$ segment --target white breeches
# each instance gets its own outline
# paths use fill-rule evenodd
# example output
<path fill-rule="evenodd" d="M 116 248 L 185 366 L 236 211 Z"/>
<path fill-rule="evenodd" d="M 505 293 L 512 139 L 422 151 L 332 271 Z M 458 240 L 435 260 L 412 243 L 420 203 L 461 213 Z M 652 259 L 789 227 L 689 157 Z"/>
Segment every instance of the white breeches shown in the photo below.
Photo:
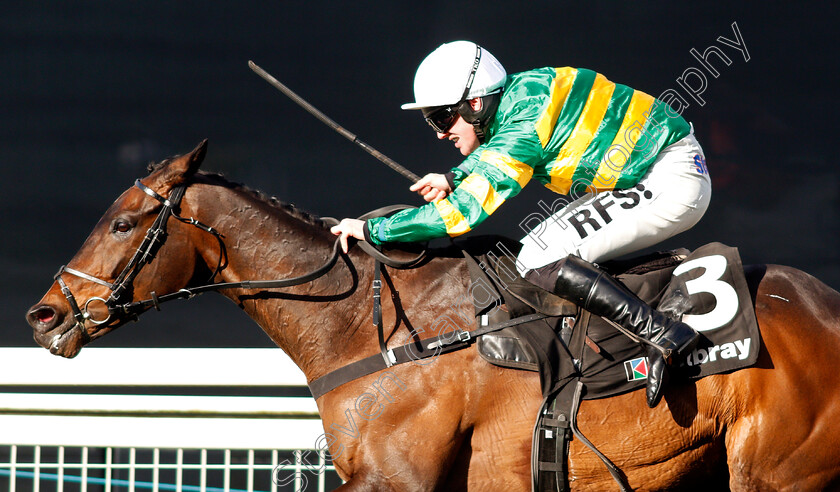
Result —
<path fill-rule="evenodd" d="M 518 257 L 517 266 L 521 274 L 574 254 L 589 262 L 606 261 L 656 244 L 694 226 L 706 212 L 711 196 L 711 184 L 702 149 L 692 133 L 662 150 L 646 173 L 635 187 L 623 190 L 605 191 L 587 194 L 569 203 L 569 198 L 561 197 L 549 208 L 554 214 L 534 226 L 521 241 L 523 247 Z"/>

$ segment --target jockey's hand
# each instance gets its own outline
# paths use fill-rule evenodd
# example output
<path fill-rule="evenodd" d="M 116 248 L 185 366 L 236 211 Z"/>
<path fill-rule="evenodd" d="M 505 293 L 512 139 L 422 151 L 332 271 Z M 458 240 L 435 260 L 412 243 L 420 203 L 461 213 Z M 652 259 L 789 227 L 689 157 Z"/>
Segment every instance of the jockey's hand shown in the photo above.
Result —
<path fill-rule="evenodd" d="M 356 219 L 344 218 L 338 225 L 334 226 L 330 229 L 332 233 L 340 237 L 341 246 L 344 253 L 348 253 L 348 237 L 353 237 L 359 240 L 364 240 L 364 221 Z"/>
<path fill-rule="evenodd" d="M 448 182 L 443 174 L 429 173 L 412 185 L 409 190 L 419 193 L 428 202 L 440 200 L 447 197 L 452 191 Z"/>

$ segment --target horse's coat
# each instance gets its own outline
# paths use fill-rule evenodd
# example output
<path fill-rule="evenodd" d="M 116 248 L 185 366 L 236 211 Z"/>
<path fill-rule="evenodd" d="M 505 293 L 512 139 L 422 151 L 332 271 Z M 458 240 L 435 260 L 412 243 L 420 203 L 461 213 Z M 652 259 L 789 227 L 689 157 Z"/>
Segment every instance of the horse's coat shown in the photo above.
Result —
<path fill-rule="evenodd" d="M 674 382 L 659 407 L 648 410 L 642 391 L 581 403 L 579 427 L 626 475 L 630 485 L 640 490 L 795 490 L 837 489 L 840 483 L 840 401 L 836 396 L 840 381 L 836 355 L 840 352 L 840 294 L 805 273 L 780 265 L 747 268 L 764 348 L 755 366 L 731 374 L 715 375 L 696 382 Z M 338 474 L 348 481 L 340 490 L 417 490 L 529 491 L 531 431 L 541 398 L 537 373 L 502 369 L 485 363 L 472 348 L 437 357 L 431 364 L 406 364 L 389 369 L 394 379 L 381 380 L 382 372 L 343 385 L 317 400 Z M 190 181 L 180 212 L 210 224 L 225 235 L 229 262 L 219 280 L 230 281 L 292 277 L 315 269 L 328 258 L 334 238 L 320 222 L 269 202 L 211 175 L 195 174 L 205 153 L 202 145 L 191 153 L 170 161 L 141 181 L 165 197 L 176 184 Z M 324 276 L 307 284 L 278 291 L 227 290 L 223 294 L 245 310 L 305 373 L 309 381 L 379 350 L 371 318 L 370 286 L 374 262 L 355 248 Z M 428 338 L 442 307 L 467 294 L 467 268 L 460 259 L 437 257 L 418 269 L 388 271 L 400 298 L 392 301 L 390 287 L 383 285 L 384 320 L 390 347 L 404 343 L 412 331 Z M 136 248 L 160 205 L 134 187 L 117 199 L 68 266 L 100 278 L 113 279 Z M 218 262 L 219 246 L 215 239 L 195 228 L 172 223 L 166 245 L 134 281 L 134 300 L 148 299 L 152 290 L 164 294 L 204 280 Z M 77 329 L 55 340 L 55 335 L 74 322 L 66 299 L 55 284 L 27 315 L 37 342 L 61 356 L 74 356 L 84 343 Z M 571 442 L 570 477 L 573 490 L 613 490 L 616 486 L 599 460 L 577 441 Z M 95 296 L 107 298 L 107 288 L 74 276 L 64 279 L 80 302 Z M 125 322 L 114 320 L 103 325 L 84 325 L 93 340 Z"/>

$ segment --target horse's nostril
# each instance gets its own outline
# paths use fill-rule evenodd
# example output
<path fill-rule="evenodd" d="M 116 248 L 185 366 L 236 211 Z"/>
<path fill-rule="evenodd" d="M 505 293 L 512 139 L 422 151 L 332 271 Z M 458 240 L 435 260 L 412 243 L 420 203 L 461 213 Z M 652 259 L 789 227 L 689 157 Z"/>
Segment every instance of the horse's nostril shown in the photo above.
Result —
<path fill-rule="evenodd" d="M 46 306 L 41 306 L 29 312 L 29 319 L 39 324 L 44 325 L 48 324 L 54 320 L 56 316 L 56 312 L 52 307 Z"/>

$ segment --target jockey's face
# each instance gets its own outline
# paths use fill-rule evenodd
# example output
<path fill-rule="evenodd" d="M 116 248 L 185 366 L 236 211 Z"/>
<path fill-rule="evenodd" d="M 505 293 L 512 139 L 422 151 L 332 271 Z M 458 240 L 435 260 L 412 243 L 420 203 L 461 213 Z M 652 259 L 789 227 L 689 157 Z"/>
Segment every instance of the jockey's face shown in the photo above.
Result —
<path fill-rule="evenodd" d="M 475 150 L 480 144 L 472 124 L 468 123 L 459 115 L 456 121 L 448 131 L 444 133 L 437 132 L 437 137 L 442 140 L 445 139 L 452 141 L 463 156 L 467 156 Z"/>

